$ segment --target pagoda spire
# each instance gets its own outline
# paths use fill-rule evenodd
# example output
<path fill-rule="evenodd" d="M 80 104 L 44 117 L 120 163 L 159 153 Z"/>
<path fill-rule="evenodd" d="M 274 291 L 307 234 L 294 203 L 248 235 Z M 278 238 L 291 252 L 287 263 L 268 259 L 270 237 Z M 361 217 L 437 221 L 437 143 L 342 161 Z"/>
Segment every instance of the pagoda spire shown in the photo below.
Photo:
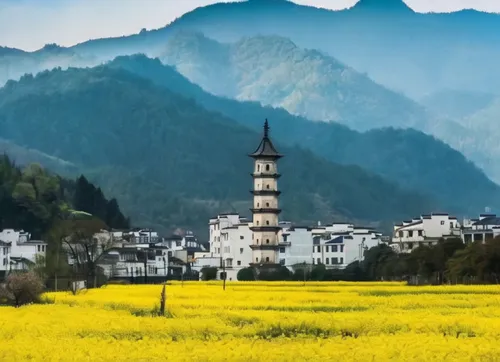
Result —
<path fill-rule="evenodd" d="M 270 129 L 267 118 L 265 119 L 264 128 L 264 138 L 269 138 L 269 129 Z"/>
<path fill-rule="evenodd" d="M 263 158 L 278 159 L 283 157 L 276 149 L 273 144 L 269 136 L 269 132 L 270 128 L 267 118 L 264 124 L 264 134 L 262 139 L 259 145 L 255 151 L 251 154 L 249 156 L 253 158 Z"/>

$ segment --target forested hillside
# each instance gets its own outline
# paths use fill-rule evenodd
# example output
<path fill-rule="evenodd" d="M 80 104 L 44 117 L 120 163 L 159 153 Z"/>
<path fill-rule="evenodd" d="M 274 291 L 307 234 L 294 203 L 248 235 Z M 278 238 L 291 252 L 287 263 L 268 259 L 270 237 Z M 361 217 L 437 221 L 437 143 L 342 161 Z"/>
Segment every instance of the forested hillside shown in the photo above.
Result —
<path fill-rule="evenodd" d="M 336 121 L 360 130 L 365 130 L 383 126 L 414 127 L 421 129 L 427 128 L 426 122 L 431 118 L 422 107 L 411 100 L 374 82 L 369 78 L 332 57 L 318 51 L 300 48 L 288 39 L 270 36 L 261 36 L 243 39 L 235 43 L 221 44 L 198 33 L 180 32 L 169 37 L 160 58 L 164 63 L 175 66 L 180 72 L 192 81 L 211 93 L 239 100 L 259 101 L 263 104 L 283 108 L 293 114 L 304 116 L 312 120 Z"/>
<path fill-rule="evenodd" d="M 91 69 L 56 70 L 24 78 L 19 82 L 10 82 L 0 93 L 0 132 L 7 139 L 69 162 L 83 169 L 92 180 L 96 180 L 112 195 L 118 197 L 125 210 L 137 222 L 148 222 L 152 225 L 162 224 L 171 227 L 194 227 L 204 231 L 209 213 L 232 210 L 248 210 L 250 198 L 248 191 L 251 186 L 251 161 L 247 156 L 259 143 L 261 135 L 218 113 L 208 112 L 194 101 L 190 100 L 123 70 L 100 67 Z M 307 151 L 277 143 L 280 151 L 286 155 L 280 165 L 283 177 L 280 181 L 283 198 L 284 218 L 296 221 L 312 222 L 340 217 L 370 221 L 379 221 L 413 215 L 439 206 L 418 193 L 405 191 L 396 185 L 358 167 L 334 164 Z"/>
<path fill-rule="evenodd" d="M 0 159 L 0 229 L 7 228 L 23 229 L 31 233 L 35 238 L 44 236 L 56 221 L 63 218 L 73 210 L 86 212 L 102 220 L 108 227 L 117 228 L 128 228 L 130 222 L 121 212 L 116 199 L 107 200 L 101 190 L 90 183 L 82 175 L 75 181 L 62 178 L 57 175 L 46 171 L 37 164 L 32 164 L 20 170 L 5 154 Z"/>
<path fill-rule="evenodd" d="M 119 57 L 107 64 L 108 67 L 125 69 L 182 95 L 193 99 L 207 109 L 220 112 L 240 123 L 256 130 L 260 130 L 263 118 L 268 117 L 273 127 L 273 135 L 283 143 L 300 145 L 331 161 L 343 164 L 354 164 L 370 170 L 394 182 L 430 195 L 439 200 L 441 205 L 451 212 L 470 214 L 481 212 L 485 206 L 500 207 L 500 188 L 487 178 L 484 173 L 462 155 L 437 139 L 415 130 L 385 128 L 359 133 L 337 123 L 312 122 L 304 118 L 291 115 L 284 110 L 261 106 L 258 102 L 240 102 L 226 98 L 214 96 L 192 83 L 173 68 L 162 64 L 158 59 L 150 59 L 143 55 Z"/>

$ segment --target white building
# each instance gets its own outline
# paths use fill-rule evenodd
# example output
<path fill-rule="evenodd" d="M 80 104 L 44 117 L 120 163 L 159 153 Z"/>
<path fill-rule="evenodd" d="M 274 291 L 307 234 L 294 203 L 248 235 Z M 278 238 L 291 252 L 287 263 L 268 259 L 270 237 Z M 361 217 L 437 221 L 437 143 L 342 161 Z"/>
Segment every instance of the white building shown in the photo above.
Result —
<path fill-rule="evenodd" d="M 47 247 L 47 243 L 43 241 L 31 239 L 31 234 L 22 230 L 5 229 L 0 232 L 0 241 L 3 245 L 2 256 L 1 254 L 2 261 L 1 270 L 9 271 L 12 270 L 25 270 L 30 265 L 34 264 L 37 260 L 38 257 L 45 257 Z M 5 269 L 4 262 L 6 262 L 8 267 Z M 3 252 L 7 252 L 8 254 L 4 256 Z M 6 247 L 10 244 L 10 248 Z"/>
<path fill-rule="evenodd" d="M 481 214 L 478 219 L 464 220 L 462 231 L 462 239 L 466 245 L 476 241 L 480 241 L 483 242 L 489 239 L 494 238 L 500 235 L 500 218 L 495 215 L 497 214 Z"/>
<path fill-rule="evenodd" d="M 0 275 L 5 276 L 9 270 L 10 263 L 11 247 L 11 243 L 9 242 L 5 242 L 0 240 Z"/>
<path fill-rule="evenodd" d="M 250 224 L 246 218 L 240 216 L 236 213 L 228 213 L 219 215 L 210 219 L 209 225 L 210 245 L 210 252 L 196 252 L 193 265 L 193 269 L 199 272 L 204 267 L 219 267 L 218 278 L 221 279 L 221 274 L 225 268 L 227 280 L 237 280 L 237 274 L 239 270 L 249 266 L 252 260 L 252 250 L 250 246 L 252 243 L 252 232 L 250 229 Z"/>
<path fill-rule="evenodd" d="M 362 227 L 357 227 L 348 223 L 334 223 L 330 225 L 313 227 L 303 227 L 291 226 L 290 223 L 280 223 L 283 227 L 281 234 L 280 249 L 280 263 L 292 270 L 294 265 L 301 264 L 322 264 L 329 268 L 344 268 L 349 264 L 355 261 L 362 261 L 364 256 L 364 251 L 381 243 L 381 234 L 376 232 L 370 228 Z"/>
<path fill-rule="evenodd" d="M 445 213 L 434 213 L 430 215 L 424 215 L 404 222 L 395 226 L 392 241 L 392 245 L 395 250 L 401 252 L 410 252 L 418 246 L 427 246 L 434 245 L 442 238 L 461 237 L 461 226 L 458 222 L 456 217 L 453 217 Z"/>

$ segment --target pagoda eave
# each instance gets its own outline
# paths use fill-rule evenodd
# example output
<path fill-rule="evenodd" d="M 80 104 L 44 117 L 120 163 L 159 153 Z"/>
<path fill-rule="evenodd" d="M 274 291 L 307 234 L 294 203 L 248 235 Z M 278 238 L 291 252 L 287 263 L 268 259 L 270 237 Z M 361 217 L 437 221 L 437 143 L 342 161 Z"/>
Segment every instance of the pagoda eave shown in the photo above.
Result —
<path fill-rule="evenodd" d="M 269 208 L 251 208 L 249 209 L 252 213 L 257 214 L 267 213 L 272 214 L 279 214 L 283 211 L 281 209 Z"/>

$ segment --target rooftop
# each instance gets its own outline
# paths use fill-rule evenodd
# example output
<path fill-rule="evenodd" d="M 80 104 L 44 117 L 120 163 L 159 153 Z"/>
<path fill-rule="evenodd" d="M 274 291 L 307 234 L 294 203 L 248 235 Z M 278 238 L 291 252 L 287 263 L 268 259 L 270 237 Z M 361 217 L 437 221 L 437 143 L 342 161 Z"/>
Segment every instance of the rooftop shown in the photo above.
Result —
<path fill-rule="evenodd" d="M 273 144 L 269 137 L 269 126 L 266 118 L 264 126 L 264 134 L 262 139 L 259 145 L 255 151 L 248 156 L 255 158 L 263 157 L 264 158 L 270 158 L 277 159 L 283 157 L 276 149 Z"/>

